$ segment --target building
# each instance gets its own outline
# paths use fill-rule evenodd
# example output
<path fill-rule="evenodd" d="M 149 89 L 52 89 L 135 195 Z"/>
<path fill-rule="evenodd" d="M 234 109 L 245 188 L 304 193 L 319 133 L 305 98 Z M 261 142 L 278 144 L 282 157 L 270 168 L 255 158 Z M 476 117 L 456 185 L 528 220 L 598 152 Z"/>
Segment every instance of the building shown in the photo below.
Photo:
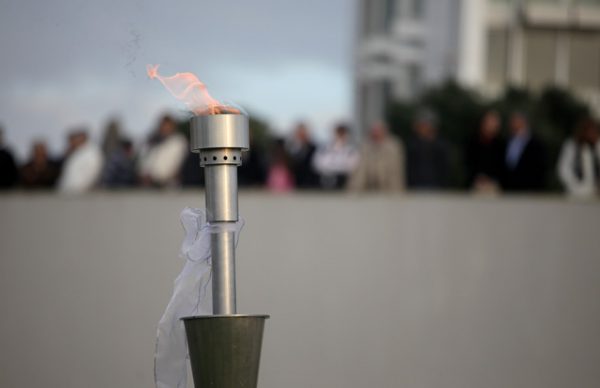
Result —
<path fill-rule="evenodd" d="M 357 122 L 362 130 L 371 122 L 384 116 L 387 104 L 393 100 L 414 98 L 425 88 L 452 79 L 492 97 L 503 91 L 507 85 L 525 87 L 535 91 L 552 84 L 569 89 L 591 105 L 596 112 L 600 114 L 600 0 L 359 0 L 355 79 L 355 109 Z"/>

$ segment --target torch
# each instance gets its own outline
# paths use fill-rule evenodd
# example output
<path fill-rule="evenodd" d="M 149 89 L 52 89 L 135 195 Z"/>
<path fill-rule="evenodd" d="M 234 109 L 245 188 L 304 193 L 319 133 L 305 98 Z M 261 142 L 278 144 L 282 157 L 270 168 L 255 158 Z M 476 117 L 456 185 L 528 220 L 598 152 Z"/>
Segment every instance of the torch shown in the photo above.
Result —
<path fill-rule="evenodd" d="M 264 323 L 268 315 L 247 315 L 237 314 L 236 297 L 236 273 L 235 268 L 238 214 L 237 167 L 242 164 L 242 151 L 249 150 L 249 132 L 248 117 L 238 109 L 223 105 L 209 95 L 204 84 L 193 73 L 178 73 L 170 77 L 163 77 L 158 72 L 158 65 L 149 65 L 147 69 L 149 77 L 158 79 L 174 96 L 184 102 L 195 115 L 190 122 L 190 139 L 191 151 L 199 154 L 200 165 L 205 170 L 205 192 L 206 218 L 210 232 L 212 295 L 212 305 L 213 315 L 183 317 L 195 387 L 235 388 L 240 387 L 256 388 L 257 384 Z"/>
<path fill-rule="evenodd" d="M 213 316 L 190 317 L 184 318 L 193 376 L 196 387 L 256 387 L 257 383 L 264 322 L 268 315 L 237 315 L 235 259 L 236 244 L 235 225 L 239 219 L 238 204 L 237 169 L 242 163 L 242 151 L 249 149 L 249 140 L 248 117 L 240 113 L 227 113 L 195 116 L 191 120 L 191 151 L 199 153 L 200 165 L 205 170 L 205 196 L 207 220 L 211 229 L 212 293 Z"/>
<path fill-rule="evenodd" d="M 205 196 L 207 221 L 217 229 L 211 236 L 213 315 L 227 315 L 236 314 L 235 253 L 235 236 L 234 229 L 228 225 L 235 224 L 238 220 L 238 203 L 237 168 L 242 162 L 241 152 L 249 149 L 248 118 L 241 114 L 216 114 L 212 115 L 196 116 L 191 119 L 191 151 L 199 153 L 200 164 L 205 170 Z"/>

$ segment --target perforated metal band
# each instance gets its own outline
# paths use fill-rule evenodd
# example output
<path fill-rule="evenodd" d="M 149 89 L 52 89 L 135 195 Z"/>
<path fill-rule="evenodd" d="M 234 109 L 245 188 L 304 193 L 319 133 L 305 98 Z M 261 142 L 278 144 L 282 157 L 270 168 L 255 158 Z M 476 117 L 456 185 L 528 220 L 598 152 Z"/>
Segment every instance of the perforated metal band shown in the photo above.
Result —
<path fill-rule="evenodd" d="M 242 153 L 240 149 L 226 148 L 219 148 L 217 149 L 210 149 L 200 150 L 200 166 L 204 167 L 212 165 L 220 165 L 224 164 L 240 166 L 242 163 Z"/>

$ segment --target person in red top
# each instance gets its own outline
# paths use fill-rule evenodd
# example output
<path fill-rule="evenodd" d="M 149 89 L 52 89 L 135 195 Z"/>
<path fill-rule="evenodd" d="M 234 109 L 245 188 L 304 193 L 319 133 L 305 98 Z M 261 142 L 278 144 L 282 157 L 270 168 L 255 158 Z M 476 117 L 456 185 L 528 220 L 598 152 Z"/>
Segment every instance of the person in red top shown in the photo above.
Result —
<path fill-rule="evenodd" d="M 273 143 L 271 154 L 271 159 L 267 179 L 267 187 L 270 191 L 282 193 L 283 192 L 288 192 L 293 190 L 295 186 L 294 178 L 290 168 L 290 164 L 289 157 L 286 151 L 284 141 L 281 139 L 276 139 Z"/>

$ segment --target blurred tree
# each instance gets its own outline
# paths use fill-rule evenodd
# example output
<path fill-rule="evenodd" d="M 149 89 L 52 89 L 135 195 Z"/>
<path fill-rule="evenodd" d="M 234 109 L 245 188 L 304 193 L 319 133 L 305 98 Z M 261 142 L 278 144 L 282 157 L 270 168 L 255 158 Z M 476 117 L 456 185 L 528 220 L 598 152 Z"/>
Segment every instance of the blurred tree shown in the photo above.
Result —
<path fill-rule="evenodd" d="M 540 123 L 548 126 L 552 128 L 552 135 L 563 138 L 570 135 L 573 128 L 581 118 L 590 114 L 590 110 L 588 106 L 567 91 L 554 87 L 549 87 L 542 92 L 538 100 L 537 105 L 536 117 Z"/>
<path fill-rule="evenodd" d="M 271 134 L 270 133 L 270 127 L 267 121 L 260 117 L 253 114 L 249 114 L 249 125 L 251 141 L 252 145 L 259 148 L 261 150 L 266 150 L 270 143 Z"/>
<path fill-rule="evenodd" d="M 413 121 L 418 110 L 417 104 L 411 102 L 401 101 L 394 101 L 387 107 L 386 118 L 391 132 L 403 139 L 405 142 L 412 134 L 412 129 Z"/>
<path fill-rule="evenodd" d="M 431 109 L 436 112 L 439 120 L 438 126 L 441 134 L 447 139 L 455 143 L 461 143 L 466 141 L 473 129 L 477 127 L 481 116 L 485 107 L 481 97 L 474 92 L 460 86 L 456 82 L 449 81 L 439 88 L 431 90 L 424 94 L 421 100 L 420 105 Z"/>
<path fill-rule="evenodd" d="M 267 152 L 270 142 L 270 130 L 267 121 L 253 114 L 249 114 L 249 120 L 250 142 L 250 150 L 244 154 L 242 166 L 240 167 L 238 176 L 240 187 L 262 187 L 265 183 L 268 167 L 267 164 Z"/>
<path fill-rule="evenodd" d="M 462 87 L 453 81 L 448 81 L 439 87 L 428 90 L 418 99 L 412 102 L 400 101 L 392 103 L 388 108 L 386 116 L 392 132 L 399 136 L 405 141 L 412 136 L 413 122 L 420 109 L 429 109 L 436 113 L 438 121 L 438 127 L 439 135 L 449 142 L 451 165 L 449 169 L 450 173 L 449 181 L 452 188 L 461 187 L 465 174 L 462 161 L 462 146 L 477 126 L 485 107 L 481 97 L 474 92 Z"/>
<path fill-rule="evenodd" d="M 190 115 L 186 115 L 183 117 L 177 117 L 177 131 L 183 135 L 184 135 L 189 142 L 190 139 L 190 120 L 192 116 Z"/>
<path fill-rule="evenodd" d="M 495 99 L 489 102 L 489 107 L 498 111 L 504 119 L 503 122 L 506 123 L 507 119 L 511 112 L 518 111 L 523 113 L 530 117 L 531 117 L 534 110 L 534 97 L 528 90 L 512 86 L 509 86 L 504 92 L 504 93 Z"/>

